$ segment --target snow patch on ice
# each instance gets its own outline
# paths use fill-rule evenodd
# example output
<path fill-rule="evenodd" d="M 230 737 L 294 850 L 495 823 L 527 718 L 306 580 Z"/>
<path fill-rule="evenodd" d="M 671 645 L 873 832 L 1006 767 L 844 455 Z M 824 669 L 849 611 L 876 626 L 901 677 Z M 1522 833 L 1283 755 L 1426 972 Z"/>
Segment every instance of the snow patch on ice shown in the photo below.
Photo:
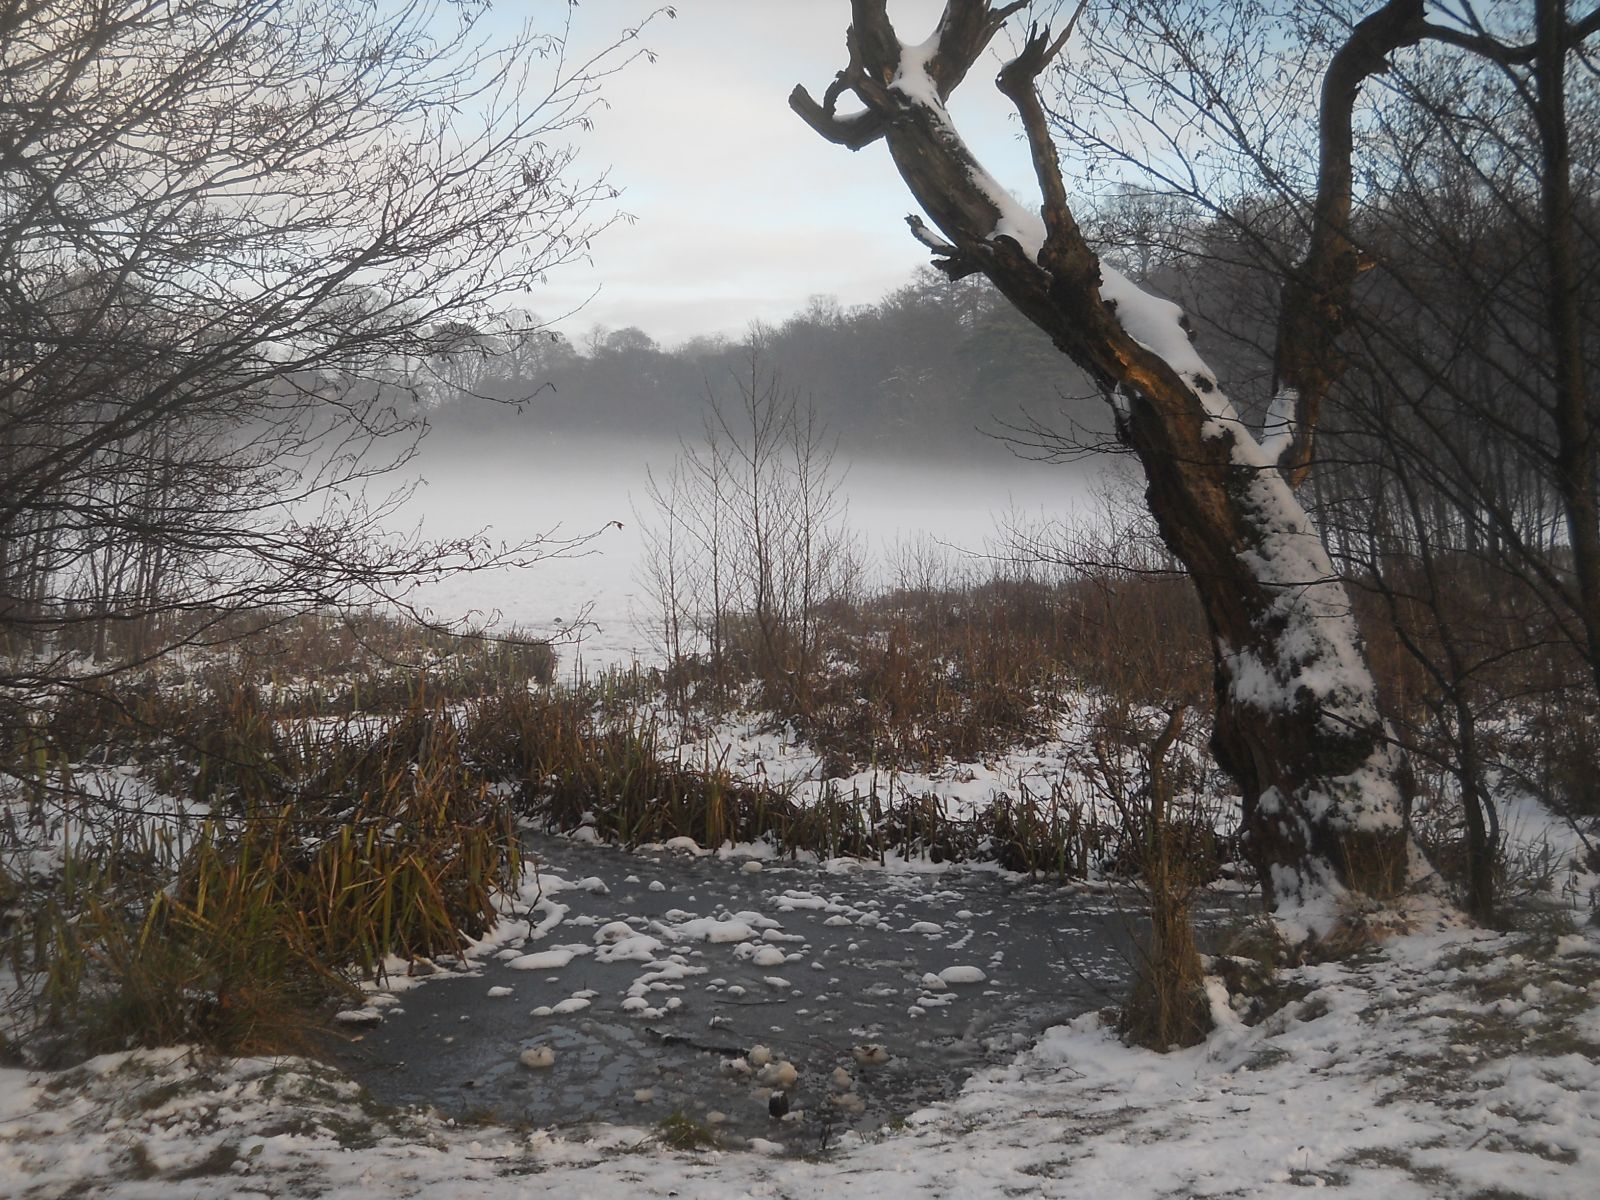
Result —
<path fill-rule="evenodd" d="M 684 939 L 703 941 L 714 944 L 722 944 L 748 941 L 757 937 L 756 929 L 749 923 L 736 917 L 719 918 L 695 918 L 666 928 L 673 936 Z"/>
<path fill-rule="evenodd" d="M 592 953 L 592 947 L 580 945 L 553 947 L 544 951 L 525 954 L 509 960 L 506 964 L 510 969 L 525 970 L 558 970 L 567 966 L 577 955 Z"/>
<path fill-rule="evenodd" d="M 945 968 L 938 973 L 939 977 L 946 985 L 972 985 L 986 981 L 988 975 L 980 968 L 969 965 L 959 965 Z"/>

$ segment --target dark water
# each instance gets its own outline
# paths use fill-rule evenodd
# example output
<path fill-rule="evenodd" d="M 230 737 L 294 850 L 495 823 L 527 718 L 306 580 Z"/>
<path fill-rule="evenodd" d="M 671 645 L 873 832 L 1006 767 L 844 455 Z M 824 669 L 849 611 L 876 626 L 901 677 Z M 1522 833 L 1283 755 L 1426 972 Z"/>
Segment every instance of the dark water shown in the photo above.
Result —
<path fill-rule="evenodd" d="M 474 975 L 432 979 L 407 993 L 351 1049 L 344 1065 L 381 1100 L 516 1124 L 563 1126 L 596 1121 L 649 1126 L 676 1112 L 717 1129 L 725 1143 L 756 1136 L 814 1149 L 857 1129 L 871 1129 L 955 1091 L 974 1070 L 1006 1060 L 1048 1025 L 1120 999 L 1129 977 L 1138 927 L 1134 898 L 1007 880 L 980 871 L 914 876 L 775 864 L 750 874 L 737 862 L 540 841 L 534 848 L 550 874 L 587 885 L 550 896 L 567 911 L 547 933 L 476 966 Z M 725 1065 L 759 1044 L 793 1065 L 799 1077 L 784 1089 L 792 1116 L 774 1121 L 764 1080 Z M 561 946 L 590 949 L 560 968 L 515 969 L 508 959 Z M 752 927 L 746 941 L 706 941 L 693 920 L 722 917 L 721 936 L 738 934 L 734 919 Z M 930 977 L 948 968 L 978 968 L 984 979 L 941 986 Z M 542 1046 L 554 1053 L 553 1065 L 531 1070 L 518 1056 Z M 888 1061 L 862 1063 L 853 1051 L 881 1044 Z M 1203 914 L 1204 925 L 1234 921 L 1235 906 Z M 533 1015 L 563 1003 L 578 1011 Z M 622 939 L 631 930 L 661 944 Z M 619 950 L 639 957 L 600 961 Z"/>

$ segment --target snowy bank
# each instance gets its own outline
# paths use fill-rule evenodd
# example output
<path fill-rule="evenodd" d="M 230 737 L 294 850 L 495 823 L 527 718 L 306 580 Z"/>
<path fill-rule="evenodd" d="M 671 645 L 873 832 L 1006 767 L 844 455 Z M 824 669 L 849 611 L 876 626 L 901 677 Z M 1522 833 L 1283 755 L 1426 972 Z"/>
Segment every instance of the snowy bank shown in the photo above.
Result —
<path fill-rule="evenodd" d="M 1600 1159 L 1600 940 L 1595 933 L 1500 935 L 1455 930 L 1400 937 L 1358 959 L 1285 971 L 1288 1004 L 1256 1027 L 1227 1023 L 1204 1046 L 1165 1056 L 1123 1047 L 1091 1016 L 1051 1030 L 1008 1066 L 975 1077 L 957 1099 L 917 1112 L 900 1129 L 850 1141 L 823 1158 L 780 1158 L 754 1151 L 664 1149 L 658 1130 L 608 1127 L 584 1135 L 458 1127 L 426 1114 L 382 1112 L 333 1072 L 295 1060 L 204 1060 L 180 1050 L 111 1055 L 59 1074 L 0 1070 L 0 1176 L 20 1199 L 88 1195 L 127 1197 L 428 1197 L 432 1200 L 559 1195 L 607 1198 L 873 1195 L 883 1200 L 1014 1195 L 1107 1197 L 1280 1195 L 1288 1185 L 1315 1186 L 1360 1198 L 1450 1197 L 1490 1193 L 1562 1200 L 1589 1193 Z"/>

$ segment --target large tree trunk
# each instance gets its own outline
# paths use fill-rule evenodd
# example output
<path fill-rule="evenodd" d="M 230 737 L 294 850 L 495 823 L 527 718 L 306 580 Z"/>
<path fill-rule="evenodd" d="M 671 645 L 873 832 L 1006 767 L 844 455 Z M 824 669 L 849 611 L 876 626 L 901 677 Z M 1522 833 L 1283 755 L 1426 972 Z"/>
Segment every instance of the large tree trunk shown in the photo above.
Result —
<path fill-rule="evenodd" d="M 1119 432 L 1145 468 L 1148 501 L 1165 541 L 1191 572 L 1207 614 L 1215 657 L 1215 754 L 1242 787 L 1247 840 L 1270 906 L 1303 937 L 1327 936 L 1341 925 L 1350 896 L 1392 897 L 1405 882 L 1409 849 L 1397 753 L 1381 715 L 1345 591 L 1293 487 L 1306 475 L 1315 407 L 1338 374 L 1332 344 L 1357 266 L 1343 226 L 1349 214 L 1349 109 L 1362 80 L 1382 66 L 1384 53 L 1414 38 L 1422 0 L 1393 0 L 1357 29 L 1330 67 L 1325 93 L 1323 179 L 1311 252 L 1286 297 L 1275 435 L 1260 442 L 1245 428 L 1190 340 L 1178 307 L 1147 295 L 1096 259 L 1075 223 L 1033 82 L 1066 40 L 1034 30 L 1019 57 L 1001 71 L 998 84 L 1022 115 L 1043 196 L 1042 218 L 1018 206 L 980 166 L 951 123 L 943 103 L 1018 3 L 994 8 L 984 0 L 950 0 L 933 39 L 903 48 L 880 0 L 854 0 L 849 65 L 818 103 L 798 87 L 790 104 L 822 136 L 856 150 L 882 137 L 907 186 L 944 237 L 911 218 L 912 228 L 952 279 L 980 271 L 1100 385 L 1116 408 Z M 836 103 L 848 89 L 866 106 L 859 114 L 839 115 Z"/>
<path fill-rule="evenodd" d="M 1581 260 L 1571 184 L 1571 156 L 1565 107 L 1567 58 L 1573 47 L 1574 29 L 1567 20 L 1563 0 L 1539 0 L 1536 9 L 1537 43 L 1533 61 L 1534 109 L 1542 153 L 1540 187 L 1543 222 L 1542 240 L 1548 279 L 1548 317 L 1551 340 L 1551 373 L 1555 387 L 1554 420 L 1557 435 L 1556 482 L 1565 510 L 1573 564 L 1575 605 L 1581 622 L 1588 665 L 1600 692 L 1600 490 L 1596 478 L 1596 432 L 1587 378 L 1578 264 Z"/>

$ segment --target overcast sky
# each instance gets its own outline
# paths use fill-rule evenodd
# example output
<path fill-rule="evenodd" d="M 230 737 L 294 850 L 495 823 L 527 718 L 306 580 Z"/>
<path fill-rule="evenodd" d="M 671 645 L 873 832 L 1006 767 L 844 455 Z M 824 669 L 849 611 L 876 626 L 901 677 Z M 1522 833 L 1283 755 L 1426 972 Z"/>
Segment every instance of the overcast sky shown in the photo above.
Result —
<path fill-rule="evenodd" d="M 605 85 L 606 107 L 582 145 L 580 164 L 592 171 L 607 167 L 635 223 L 615 225 L 594 243 L 592 264 L 574 264 L 553 275 L 547 288 L 527 298 L 527 307 L 547 317 L 585 304 L 556 326 L 579 341 L 592 326 L 638 326 L 668 345 L 700 333 L 741 333 L 751 320 L 781 321 L 818 293 L 835 295 L 846 305 L 876 300 L 928 259 L 902 221 L 913 205 L 881 142 L 856 153 L 823 141 L 787 109 L 787 95 L 797 82 L 819 95 L 846 61 L 842 42 L 849 15 L 849 0 L 676 0 L 677 19 L 652 21 L 641 40 L 657 54 L 656 62 L 640 60 Z M 952 99 L 952 113 L 985 164 L 1004 185 L 1031 198 L 1032 173 L 1008 103 L 991 86 L 1000 60 L 992 50 Z M 657 6 L 641 0 L 586 0 L 578 10 L 574 42 L 595 48 Z M 922 41 L 933 29 L 943 0 L 891 0 L 890 10 L 903 41 Z M 501 6 L 507 14 L 527 12 L 520 4 Z M 558 0 L 536 0 L 536 7 L 558 8 Z M 995 48 L 1010 45 L 1002 32 Z"/>

